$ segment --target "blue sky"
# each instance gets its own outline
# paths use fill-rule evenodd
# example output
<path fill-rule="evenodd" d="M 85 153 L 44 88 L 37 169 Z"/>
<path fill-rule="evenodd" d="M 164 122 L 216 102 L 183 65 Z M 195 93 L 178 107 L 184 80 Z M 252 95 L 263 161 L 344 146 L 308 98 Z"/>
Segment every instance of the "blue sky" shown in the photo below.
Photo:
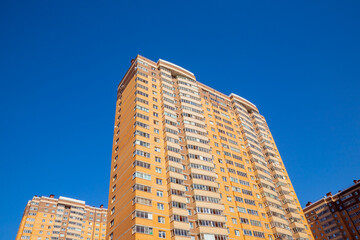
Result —
<path fill-rule="evenodd" d="M 129 66 L 132 58 L 139 54 L 154 60 L 162 58 L 194 72 L 198 80 L 227 94 L 233 92 L 255 103 L 268 122 L 302 205 L 319 198 L 329 191 L 335 192 L 351 185 L 353 179 L 358 179 L 360 170 L 360 26 L 360 1 L 129 1 L 88 1 L 0 1 L 0 103 L 2 116 L 0 120 L 0 179 L 2 191 L 0 221 L 0 239 L 14 239 L 26 202 L 35 195 L 55 194 L 84 200 L 91 205 L 107 204 L 109 171 L 117 85 Z"/>

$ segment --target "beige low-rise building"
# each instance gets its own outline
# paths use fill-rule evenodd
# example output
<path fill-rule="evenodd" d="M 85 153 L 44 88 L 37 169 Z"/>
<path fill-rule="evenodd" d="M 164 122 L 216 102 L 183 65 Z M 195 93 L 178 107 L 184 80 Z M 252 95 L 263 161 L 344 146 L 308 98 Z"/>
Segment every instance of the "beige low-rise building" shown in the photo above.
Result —
<path fill-rule="evenodd" d="M 103 208 L 103 205 L 96 207 L 86 205 L 84 201 L 74 199 L 60 196 L 57 200 L 54 195 L 50 195 L 50 197 L 43 197 L 34 196 L 27 204 L 25 208 L 16 239 L 17 240 L 105 240 L 106 232 L 107 209 Z"/>

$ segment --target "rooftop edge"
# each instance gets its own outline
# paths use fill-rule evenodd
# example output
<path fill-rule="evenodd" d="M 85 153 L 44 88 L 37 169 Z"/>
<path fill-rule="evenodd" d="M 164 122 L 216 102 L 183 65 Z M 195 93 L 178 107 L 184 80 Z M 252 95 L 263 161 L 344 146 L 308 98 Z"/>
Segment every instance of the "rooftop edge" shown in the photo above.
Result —
<path fill-rule="evenodd" d="M 252 105 L 257 108 L 257 106 L 246 99 L 236 94 L 232 93 L 229 95 L 230 97 L 233 96 L 239 98 L 242 100 L 243 100 L 248 103 Z"/>
<path fill-rule="evenodd" d="M 180 69 L 194 76 L 195 76 L 193 73 L 177 65 L 162 59 L 159 59 L 158 62 L 163 62 L 167 64 L 171 65 Z"/>

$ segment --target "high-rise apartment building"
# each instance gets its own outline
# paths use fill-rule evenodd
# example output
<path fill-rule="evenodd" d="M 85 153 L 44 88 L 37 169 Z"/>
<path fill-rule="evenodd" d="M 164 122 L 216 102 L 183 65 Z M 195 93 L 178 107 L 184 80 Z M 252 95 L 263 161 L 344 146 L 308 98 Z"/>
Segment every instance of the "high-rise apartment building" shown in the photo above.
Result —
<path fill-rule="evenodd" d="M 49 197 L 42 197 L 34 196 L 27 204 L 25 208 L 16 239 L 17 240 L 100 240 L 105 240 L 106 234 L 106 222 L 107 210 L 101 206 L 99 208 L 86 205 L 84 201 L 74 199 L 60 196 L 58 199 L 54 198 L 54 194 Z"/>
<path fill-rule="evenodd" d="M 295 239 L 300 240 L 313 239 L 294 190 L 265 119 L 254 104 L 235 94 L 228 96 L 213 89 L 197 81 L 194 74 L 176 65 L 163 60 L 155 62 L 138 55 L 133 61 L 118 87 L 109 195 L 107 235 L 110 240 L 148 239 L 205 240 L 248 239 Z"/>
<path fill-rule="evenodd" d="M 331 192 L 327 193 L 325 197 L 313 203 L 309 202 L 304 209 L 304 212 L 309 224 L 315 238 L 320 240 L 329 239 L 338 240 L 343 239 L 345 240 L 360 239 L 360 180 L 354 180 L 354 185 L 333 195 Z"/>

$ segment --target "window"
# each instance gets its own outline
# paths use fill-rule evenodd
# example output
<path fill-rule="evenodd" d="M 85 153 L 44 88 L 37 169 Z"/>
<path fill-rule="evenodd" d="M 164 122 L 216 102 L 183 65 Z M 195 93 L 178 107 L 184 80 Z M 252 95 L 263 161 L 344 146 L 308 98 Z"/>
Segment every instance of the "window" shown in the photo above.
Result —
<path fill-rule="evenodd" d="M 161 168 L 156 167 L 156 173 L 161 173 L 162 172 Z"/>
<path fill-rule="evenodd" d="M 162 179 L 157 178 L 156 181 L 157 184 L 162 185 Z"/>
<path fill-rule="evenodd" d="M 136 217 L 141 218 L 148 219 L 152 220 L 153 218 L 153 217 L 152 213 L 150 213 L 142 211 L 135 211 L 134 215 L 133 213 L 133 218 Z"/>
<path fill-rule="evenodd" d="M 251 230 L 243 229 L 244 235 L 251 236 L 252 236 L 252 234 Z"/>
<path fill-rule="evenodd" d="M 254 215 L 258 216 L 258 211 L 249 209 L 247 209 L 248 214 Z"/>
<path fill-rule="evenodd" d="M 157 203 L 157 208 L 160 210 L 164 210 L 164 204 L 160 203 Z"/>
<path fill-rule="evenodd" d="M 164 231 L 159 231 L 159 238 L 166 238 L 166 232 Z"/>
<path fill-rule="evenodd" d="M 151 176 L 150 174 L 146 174 L 141 172 L 135 172 L 133 175 L 133 179 L 139 177 L 137 178 L 141 178 L 147 180 L 151 180 Z"/>
<path fill-rule="evenodd" d="M 237 222 L 236 218 L 232 218 L 232 222 L 233 224 L 237 224 Z"/>
<path fill-rule="evenodd" d="M 235 236 L 240 236 L 240 231 L 239 230 L 235 230 Z"/>
<path fill-rule="evenodd" d="M 153 228 L 151 227 L 141 226 L 137 225 L 133 227 L 132 232 L 132 233 L 136 233 L 136 232 L 152 235 L 153 233 Z"/>
<path fill-rule="evenodd" d="M 136 150 L 133 152 L 133 156 L 137 155 L 142 156 L 148 158 L 150 158 L 150 153 L 145 152 L 140 150 Z"/>
<path fill-rule="evenodd" d="M 158 216 L 158 222 L 164 224 L 165 224 L 165 218 L 164 217 Z"/>
<path fill-rule="evenodd" d="M 163 197 L 163 191 L 161 191 L 157 190 L 157 196 L 159 197 Z"/>
<path fill-rule="evenodd" d="M 246 213 L 246 209 L 242 207 L 237 207 L 238 212 L 245 213 Z"/>
<path fill-rule="evenodd" d="M 190 234 L 188 230 L 178 229 L 173 229 L 172 231 L 171 229 L 172 236 L 183 236 L 187 237 L 191 235 Z"/>
<path fill-rule="evenodd" d="M 133 187 L 133 191 L 138 190 L 151 193 L 151 187 L 139 184 L 134 184 Z"/>
<path fill-rule="evenodd" d="M 159 163 L 161 163 L 161 158 L 159 157 L 155 157 L 155 161 Z"/>
<path fill-rule="evenodd" d="M 136 197 L 135 197 L 132 202 L 134 204 L 138 203 L 139 204 L 150 206 L 152 206 L 152 200 L 146 198 Z"/>

